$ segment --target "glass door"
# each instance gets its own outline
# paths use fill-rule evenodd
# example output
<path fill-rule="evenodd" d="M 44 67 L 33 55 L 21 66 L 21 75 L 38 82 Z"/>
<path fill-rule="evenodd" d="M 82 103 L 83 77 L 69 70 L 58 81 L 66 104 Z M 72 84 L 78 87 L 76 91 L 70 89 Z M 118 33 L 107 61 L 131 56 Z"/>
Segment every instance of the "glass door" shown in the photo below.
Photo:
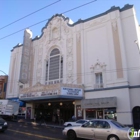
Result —
<path fill-rule="evenodd" d="M 103 110 L 97 110 L 97 119 L 103 119 Z"/>

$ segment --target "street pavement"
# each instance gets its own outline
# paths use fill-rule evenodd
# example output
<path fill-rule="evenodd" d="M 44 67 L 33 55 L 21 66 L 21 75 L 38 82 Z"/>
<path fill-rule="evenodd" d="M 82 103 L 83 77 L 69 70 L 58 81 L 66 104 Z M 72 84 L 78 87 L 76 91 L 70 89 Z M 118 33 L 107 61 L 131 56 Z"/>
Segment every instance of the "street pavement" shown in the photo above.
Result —
<path fill-rule="evenodd" d="M 0 140 L 66 140 L 66 137 L 62 135 L 62 128 L 58 127 L 47 126 L 42 124 L 42 125 L 33 124 L 28 122 L 17 122 L 13 121 L 15 122 L 8 121 L 8 128 L 3 134 L 1 131 L 0 136 Z"/>
<path fill-rule="evenodd" d="M 0 133 L 0 140 L 4 139 L 5 140 L 22 140 L 43 140 L 41 139 L 46 140 L 44 139 L 51 140 L 67 140 L 65 136 L 62 135 L 63 125 L 48 123 L 42 123 L 41 126 L 39 122 L 35 122 L 23 119 L 19 119 L 18 121 L 14 120 L 11 122 L 12 121 L 8 121 L 9 126 L 7 131 L 4 133 Z M 140 138 L 133 138 L 133 140 L 140 140 Z M 82 138 L 81 140 L 83 140 Z"/>
<path fill-rule="evenodd" d="M 21 123 L 31 124 L 35 126 L 39 126 L 39 125 L 48 127 L 57 128 L 63 129 L 64 128 L 63 124 L 58 124 L 54 123 L 44 122 L 42 123 L 29 120 L 24 119 L 20 119 L 16 122 Z"/>

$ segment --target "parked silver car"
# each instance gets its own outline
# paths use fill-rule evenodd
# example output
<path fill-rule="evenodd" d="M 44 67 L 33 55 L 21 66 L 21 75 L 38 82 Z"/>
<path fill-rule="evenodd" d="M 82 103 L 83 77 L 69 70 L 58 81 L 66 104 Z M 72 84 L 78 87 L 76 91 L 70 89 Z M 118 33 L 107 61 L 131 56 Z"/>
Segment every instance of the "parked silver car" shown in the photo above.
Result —
<path fill-rule="evenodd" d="M 8 128 L 8 124 L 7 123 L 4 119 L 0 117 L 0 131 L 3 132 Z"/>
<path fill-rule="evenodd" d="M 77 138 L 93 139 L 110 140 L 129 140 L 128 136 L 128 132 L 130 128 L 128 127 L 126 127 L 118 122 L 113 120 L 103 119 L 93 119 L 95 120 L 90 120 L 90 121 L 86 123 L 81 126 L 75 126 L 65 127 L 63 131 L 62 130 L 63 135 L 67 136 L 68 140 L 75 140 Z"/>
<path fill-rule="evenodd" d="M 70 126 L 80 126 L 85 123 L 89 121 L 90 120 L 79 119 L 81 120 L 73 121 L 74 122 L 70 121 L 66 122 L 64 124 L 65 127 Z"/>

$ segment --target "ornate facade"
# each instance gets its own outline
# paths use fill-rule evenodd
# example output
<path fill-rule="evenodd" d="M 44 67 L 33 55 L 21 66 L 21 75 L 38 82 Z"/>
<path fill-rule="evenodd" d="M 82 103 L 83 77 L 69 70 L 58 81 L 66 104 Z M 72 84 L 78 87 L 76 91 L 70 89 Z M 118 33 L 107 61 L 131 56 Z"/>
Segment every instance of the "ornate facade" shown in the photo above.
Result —
<path fill-rule="evenodd" d="M 33 118 L 36 110 L 43 111 L 39 108 L 35 110 L 36 104 L 45 104 L 44 107 L 47 112 L 61 112 L 65 121 L 73 114 L 65 114 L 66 110 L 72 109 L 77 118 L 98 118 L 100 113 L 104 119 L 109 112 L 110 117 L 117 120 L 122 123 L 131 125 L 136 123 L 134 120 L 136 112 L 134 114 L 132 110 L 136 107 L 140 108 L 140 98 L 139 94 L 140 88 L 140 82 L 139 78 L 140 72 L 139 68 L 140 66 L 140 57 L 135 40 L 140 41 L 140 37 L 139 26 L 137 22 L 134 7 L 131 5 L 125 5 L 123 8 L 113 7 L 104 13 L 85 20 L 79 20 L 74 24 L 70 19 L 58 14 L 55 15 L 50 19 L 42 30 L 42 34 L 32 39 L 32 32 L 28 29 L 25 30 L 24 35 L 23 44 L 19 44 L 13 48 L 11 55 L 11 59 L 9 75 L 9 80 L 7 98 L 17 97 L 21 100 L 26 102 L 26 107 L 32 109 L 30 118 Z M 73 105 L 69 108 L 67 102 L 68 102 Z M 53 108 L 49 108 L 52 104 Z M 57 107 L 54 106 L 58 103 Z"/>

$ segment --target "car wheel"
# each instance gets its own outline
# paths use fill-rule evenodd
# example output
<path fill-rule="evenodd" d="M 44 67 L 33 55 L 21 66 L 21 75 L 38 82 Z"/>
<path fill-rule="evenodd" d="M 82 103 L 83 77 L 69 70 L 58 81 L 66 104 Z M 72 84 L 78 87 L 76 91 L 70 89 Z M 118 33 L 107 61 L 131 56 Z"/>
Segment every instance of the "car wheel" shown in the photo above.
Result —
<path fill-rule="evenodd" d="M 69 126 L 73 126 L 70 124 L 66 125 Z"/>
<path fill-rule="evenodd" d="M 120 139 L 116 136 L 114 135 L 110 135 L 112 136 L 109 136 L 108 140 L 118 140 Z"/>
<path fill-rule="evenodd" d="M 68 140 L 75 140 L 76 139 L 76 135 L 74 131 L 73 130 L 69 130 L 71 131 L 68 131 L 67 138 L 68 136 Z"/>

